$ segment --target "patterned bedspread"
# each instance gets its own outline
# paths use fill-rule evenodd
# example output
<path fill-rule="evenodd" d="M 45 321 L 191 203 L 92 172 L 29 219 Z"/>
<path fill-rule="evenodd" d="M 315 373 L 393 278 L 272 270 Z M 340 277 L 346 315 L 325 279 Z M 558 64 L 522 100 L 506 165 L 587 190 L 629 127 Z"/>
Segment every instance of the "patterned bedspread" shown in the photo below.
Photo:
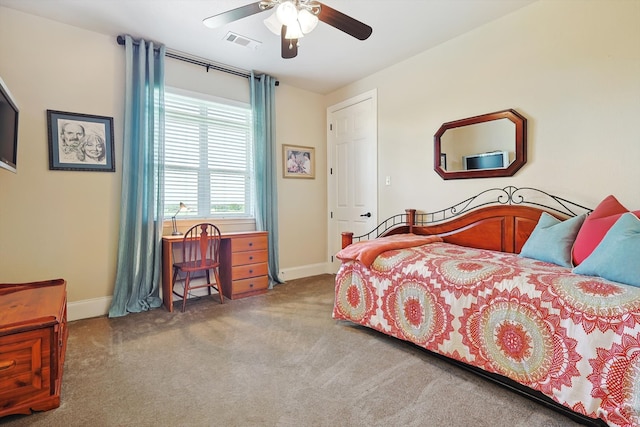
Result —
<path fill-rule="evenodd" d="M 569 269 L 507 253 L 467 248 L 445 243 L 432 243 L 414 248 L 388 251 L 378 256 L 369 268 L 355 261 L 344 261 L 336 277 L 336 292 L 333 317 L 366 326 L 446 356 L 510 378 L 524 385 L 541 392 L 574 411 L 595 418 L 601 418 L 611 426 L 640 426 L 640 289 L 594 277 L 572 274 Z"/>

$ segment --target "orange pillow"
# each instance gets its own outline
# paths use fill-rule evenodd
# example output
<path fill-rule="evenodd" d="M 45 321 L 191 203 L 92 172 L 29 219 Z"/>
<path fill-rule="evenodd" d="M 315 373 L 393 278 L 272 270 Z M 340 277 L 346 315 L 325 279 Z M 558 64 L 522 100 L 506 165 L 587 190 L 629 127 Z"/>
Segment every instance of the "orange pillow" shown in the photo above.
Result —
<path fill-rule="evenodd" d="M 578 265 L 588 257 L 602 240 L 607 232 L 620 217 L 625 213 L 629 212 L 613 195 L 609 195 L 602 201 L 586 219 L 580 229 L 576 237 L 573 248 L 573 259 L 574 265 Z M 633 213 L 640 218 L 640 211 L 634 211 Z"/>

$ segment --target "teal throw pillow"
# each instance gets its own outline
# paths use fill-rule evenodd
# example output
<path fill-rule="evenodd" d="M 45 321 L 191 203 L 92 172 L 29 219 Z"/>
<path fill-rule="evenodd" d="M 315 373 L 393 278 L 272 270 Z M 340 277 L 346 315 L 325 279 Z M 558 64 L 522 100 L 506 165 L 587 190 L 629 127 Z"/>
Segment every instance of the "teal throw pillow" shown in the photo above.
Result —
<path fill-rule="evenodd" d="M 581 215 L 562 221 L 547 213 L 543 212 L 535 228 L 521 249 L 520 256 L 534 259 L 555 264 L 566 267 L 572 267 L 572 249 L 574 242 L 579 230 L 586 218 L 586 214 Z"/>
<path fill-rule="evenodd" d="M 632 213 L 625 213 L 617 220 L 594 250 L 584 261 L 574 268 L 573 272 L 578 274 L 598 276 L 608 280 L 630 285 L 640 287 L 640 220 Z"/>

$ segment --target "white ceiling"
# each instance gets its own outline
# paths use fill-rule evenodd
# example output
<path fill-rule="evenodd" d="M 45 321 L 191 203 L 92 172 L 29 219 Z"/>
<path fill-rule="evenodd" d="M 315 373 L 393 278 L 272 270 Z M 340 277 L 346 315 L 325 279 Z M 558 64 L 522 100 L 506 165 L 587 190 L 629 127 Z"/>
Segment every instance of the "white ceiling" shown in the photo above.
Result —
<path fill-rule="evenodd" d="M 281 59 L 279 37 L 271 33 L 262 22 L 272 12 L 266 11 L 240 20 L 218 29 L 210 29 L 201 24 L 204 18 L 251 3 L 251 0 L 0 0 L 0 5 L 93 31 L 113 36 L 115 44 L 117 35 L 128 34 L 165 44 L 169 49 L 240 69 L 268 73 L 284 83 L 318 93 L 325 94 L 501 17 L 537 0 L 323 0 L 326 4 L 371 26 L 374 33 L 365 41 L 360 41 L 320 21 L 314 31 L 301 39 L 297 58 Z M 257 49 L 246 48 L 223 40 L 228 30 L 262 43 Z"/>

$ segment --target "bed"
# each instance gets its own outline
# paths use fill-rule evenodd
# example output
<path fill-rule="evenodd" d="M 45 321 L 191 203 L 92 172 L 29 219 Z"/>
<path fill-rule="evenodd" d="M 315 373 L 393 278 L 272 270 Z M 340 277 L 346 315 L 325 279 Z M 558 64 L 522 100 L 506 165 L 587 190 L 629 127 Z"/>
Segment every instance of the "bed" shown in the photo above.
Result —
<path fill-rule="evenodd" d="M 594 276 L 574 273 L 573 268 L 519 255 L 524 247 L 528 254 L 533 241 L 526 243 L 545 217 L 553 217 L 557 223 L 582 222 L 592 210 L 536 189 L 506 187 L 486 191 L 447 209 L 433 213 L 420 213 L 410 210 L 390 218 L 368 235 L 354 237 L 352 233 L 343 232 L 343 248 L 337 255 L 343 261 L 336 277 L 333 319 L 355 323 L 412 343 L 439 357 L 505 386 L 554 409 L 585 425 L 637 427 L 640 423 L 640 288 Z"/>

